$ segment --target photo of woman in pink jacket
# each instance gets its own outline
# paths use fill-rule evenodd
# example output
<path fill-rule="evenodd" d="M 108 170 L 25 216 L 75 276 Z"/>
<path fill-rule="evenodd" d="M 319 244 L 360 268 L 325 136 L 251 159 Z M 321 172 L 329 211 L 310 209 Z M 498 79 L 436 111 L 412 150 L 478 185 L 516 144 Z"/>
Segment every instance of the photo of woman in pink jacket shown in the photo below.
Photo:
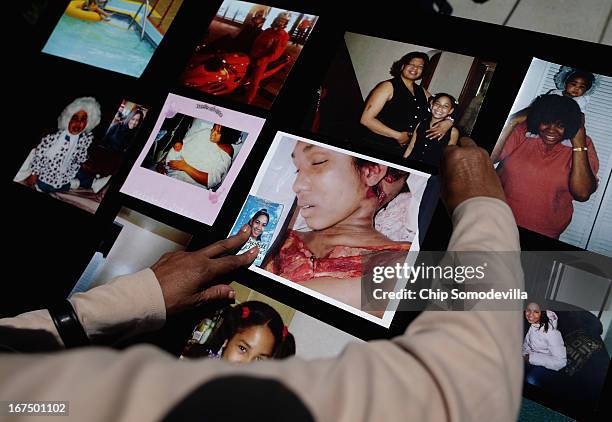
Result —
<path fill-rule="evenodd" d="M 525 318 L 531 325 L 525 337 L 522 350 L 522 354 L 526 363 L 537 366 L 541 366 L 554 371 L 558 371 L 565 367 L 567 363 L 566 349 L 564 343 L 561 333 L 557 328 L 558 318 L 554 312 L 549 310 L 543 311 L 538 303 L 532 302 L 527 305 L 525 312 Z"/>

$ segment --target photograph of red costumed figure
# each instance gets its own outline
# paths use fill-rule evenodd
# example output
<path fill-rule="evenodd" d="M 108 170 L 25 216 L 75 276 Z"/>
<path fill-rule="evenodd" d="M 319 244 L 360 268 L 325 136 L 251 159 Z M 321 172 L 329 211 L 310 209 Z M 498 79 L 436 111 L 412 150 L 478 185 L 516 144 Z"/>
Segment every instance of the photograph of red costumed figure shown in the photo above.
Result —
<path fill-rule="evenodd" d="M 205 39 L 197 46 L 180 79 L 184 85 L 209 94 L 221 96 L 228 96 L 234 100 L 259 107 L 269 109 L 282 87 L 318 19 L 317 16 L 241 1 L 225 0 L 210 25 Z"/>

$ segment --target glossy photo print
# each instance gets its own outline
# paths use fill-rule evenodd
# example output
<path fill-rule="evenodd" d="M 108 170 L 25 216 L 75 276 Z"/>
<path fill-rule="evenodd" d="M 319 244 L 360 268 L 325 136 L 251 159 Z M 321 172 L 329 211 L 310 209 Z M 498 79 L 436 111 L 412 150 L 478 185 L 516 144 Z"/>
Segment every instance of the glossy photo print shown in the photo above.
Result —
<path fill-rule="evenodd" d="M 272 359 L 278 360 L 296 356 L 305 359 L 328 358 L 338 356 L 348 343 L 358 343 L 362 340 L 286 305 L 244 285 L 235 281 L 230 284 L 236 294 L 234 304 L 220 307 L 207 312 L 194 328 L 190 339 L 185 343 L 180 359 L 196 359 L 200 358 L 217 359 L 239 364 Z"/>
<path fill-rule="evenodd" d="M 408 251 L 419 251 L 419 231 L 427 229 L 419 226 L 419 212 L 428 180 L 428 174 L 401 167 L 314 141 L 278 132 L 250 190 L 250 195 L 258 199 L 283 206 L 276 230 L 270 230 L 272 242 L 260 266 L 252 265 L 251 270 L 373 322 L 388 327 L 393 317 L 397 303 L 385 303 L 382 310 L 362 310 L 362 290 L 375 265 L 392 265 L 408 261 Z M 391 288 L 400 288 L 401 281 L 393 280 Z"/>
<path fill-rule="evenodd" d="M 589 415 L 605 401 L 605 383 L 612 354 L 612 308 L 610 294 L 612 284 L 610 259 L 602 256 L 584 259 L 585 254 L 596 255 L 581 251 L 572 253 L 568 263 L 543 256 L 523 263 L 526 287 L 532 292 L 524 305 L 524 339 L 521 353 L 524 361 L 524 392 L 539 399 L 548 406 L 575 417 L 579 420 L 590 420 Z"/>
<path fill-rule="evenodd" d="M 236 254 L 244 253 L 256 246 L 260 249 L 258 255 L 252 265 L 260 266 L 272 242 L 273 237 L 282 213 L 283 205 L 275 203 L 249 195 L 229 235 L 235 235 L 243 226 L 248 224 L 251 229 L 251 235 L 249 239 Z"/>
<path fill-rule="evenodd" d="M 70 0 L 66 9 L 44 47 L 42 52 L 136 77 L 141 75 L 177 14 L 184 0 L 162 0 L 149 2 L 122 0 Z"/>
<path fill-rule="evenodd" d="M 234 153 L 247 137 L 248 133 L 206 120 L 178 113 L 172 117 L 165 119 L 141 166 L 148 169 L 186 183 L 205 189 L 216 191 L 226 177 L 231 166 Z"/>
<path fill-rule="evenodd" d="M 506 197 L 519 226 L 552 238 L 592 251 L 612 257 L 612 187 L 610 183 L 612 163 L 612 109 L 608 106 L 612 101 L 612 77 L 596 74 L 584 69 L 579 69 L 534 58 L 526 74 L 505 126 L 492 153 L 492 158 L 505 191 Z"/>
<path fill-rule="evenodd" d="M 152 133 L 121 189 L 121 192 L 205 224 L 213 224 L 238 173 L 245 162 L 264 123 L 263 119 L 172 94 L 169 94 Z"/>
<path fill-rule="evenodd" d="M 470 136 L 496 67 L 496 63 L 479 58 L 407 43 L 347 32 L 335 55 L 326 77 L 318 91 L 318 99 L 306 125 L 312 132 L 325 134 L 350 142 L 359 150 L 380 152 L 382 156 L 406 159 L 407 165 L 417 161 L 433 168 L 438 168 L 442 152 L 446 145 L 457 143 L 460 134 Z"/>
<path fill-rule="evenodd" d="M 125 99 L 112 112 L 94 97 L 79 97 L 70 102 L 59 114 L 56 127 L 51 129 L 33 146 L 14 179 L 17 182 L 76 206 L 94 214 L 106 193 L 111 179 L 119 170 L 122 164 L 127 150 L 132 145 L 147 114 L 147 108 Z"/>
<path fill-rule="evenodd" d="M 257 106 L 268 110 L 276 98 L 316 23 L 318 16 L 242 1 L 226 0 L 221 5 L 209 27 L 206 37 L 198 44 L 181 77 L 181 81 L 184 85 L 209 94 L 227 97 L 240 102 Z"/>
<path fill-rule="evenodd" d="M 71 292 L 70 296 L 79 292 L 84 292 L 98 286 L 103 285 L 118 277 L 134 273 L 151 266 L 163 255 L 167 253 L 185 250 L 191 239 L 191 234 L 183 232 L 126 207 L 122 207 L 115 218 L 111 229 L 105 231 L 104 238 L 100 243 L 96 251 Z"/>

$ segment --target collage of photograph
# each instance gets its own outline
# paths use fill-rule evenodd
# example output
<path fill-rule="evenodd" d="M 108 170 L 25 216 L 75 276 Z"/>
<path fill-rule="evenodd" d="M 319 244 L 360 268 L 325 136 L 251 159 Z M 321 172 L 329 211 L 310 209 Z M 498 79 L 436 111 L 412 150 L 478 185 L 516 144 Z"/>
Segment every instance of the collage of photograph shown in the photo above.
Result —
<path fill-rule="evenodd" d="M 63 337 L 55 311 L 75 314 L 114 300 L 113 319 L 145 305 L 150 312 L 110 344 L 118 350 L 142 342 L 160 347 L 184 377 L 201 358 L 240 364 L 298 359 L 305 369 L 327 360 L 360 359 L 373 339 L 377 362 L 360 361 L 363 368 L 399 368 L 398 350 L 410 356 L 401 365 L 453 364 L 439 353 L 452 353 L 457 362 L 479 341 L 479 368 L 523 368 L 519 396 L 577 420 L 597 420 L 609 385 L 612 339 L 612 73 L 586 53 L 606 50 L 548 35 L 527 46 L 528 32 L 513 32 L 522 48 L 500 38 L 500 48 L 478 44 L 467 36 L 504 34 L 487 27 L 456 21 L 417 19 L 415 31 L 402 31 L 400 17 L 386 10 L 332 13 L 320 2 L 271 0 L 265 4 L 234 0 L 70 0 L 42 6 L 36 64 L 60 75 L 31 82 L 41 104 L 27 111 L 18 144 L 11 152 L 11 189 L 27 226 L 19 241 L 35 245 L 28 252 L 39 257 L 30 270 L 46 288 L 34 287 L 24 312 L 47 305 L 59 344 L 70 347 L 72 339 Z M 496 251 L 521 250 L 522 275 L 516 273 L 529 297 L 515 310 L 515 325 L 502 321 L 503 306 L 478 322 L 466 322 L 474 311 L 429 322 L 430 311 L 406 310 L 404 293 L 415 281 L 398 270 L 415 265 L 430 251 L 477 251 L 477 240 Z M 470 385 L 472 374 L 441 375 L 427 367 L 437 386 Z M 409 336 L 427 336 L 438 327 L 453 331 L 461 346 L 435 340 L 410 341 Z M 88 320 L 75 343 L 106 338 L 106 333 Z M 372 300 L 374 287 L 391 293 L 382 300 Z M 399 269 L 379 281 L 379 269 Z M 131 294 L 109 300 L 114 290 Z M 198 386 L 185 384 L 184 396 Z M 99 302 L 87 299 L 106 291 Z M 476 368 L 476 358 L 461 363 Z M 364 389 L 383 388 L 375 381 Z M 201 397 L 216 397 L 215 388 Z"/>

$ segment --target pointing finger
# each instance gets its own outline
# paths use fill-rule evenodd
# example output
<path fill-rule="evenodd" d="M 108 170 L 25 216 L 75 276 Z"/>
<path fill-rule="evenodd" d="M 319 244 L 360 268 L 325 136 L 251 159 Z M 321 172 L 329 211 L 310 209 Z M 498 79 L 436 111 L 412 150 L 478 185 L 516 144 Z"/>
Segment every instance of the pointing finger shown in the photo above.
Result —
<path fill-rule="evenodd" d="M 240 248 L 248 239 L 251 233 L 250 226 L 248 225 L 244 225 L 237 234 L 214 243 L 202 249 L 198 252 L 209 258 L 213 258 L 225 254 L 234 252 Z"/>

